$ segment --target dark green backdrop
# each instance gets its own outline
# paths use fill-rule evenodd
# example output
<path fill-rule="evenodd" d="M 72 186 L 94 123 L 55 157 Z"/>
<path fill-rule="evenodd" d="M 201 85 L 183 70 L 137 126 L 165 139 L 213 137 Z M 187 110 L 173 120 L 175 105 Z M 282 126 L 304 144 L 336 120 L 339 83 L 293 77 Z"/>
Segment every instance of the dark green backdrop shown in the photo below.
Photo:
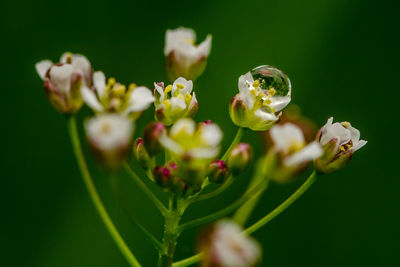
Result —
<path fill-rule="evenodd" d="M 346 170 L 321 178 L 309 192 L 283 214 L 254 235 L 262 243 L 264 251 L 263 266 L 399 266 L 399 220 L 398 195 L 400 183 L 398 172 L 398 120 L 399 74 L 398 61 L 399 33 L 398 8 L 393 1 L 332 0 L 204 1 L 125 1 L 1 1 L 1 9 L 1 147 L 1 266 L 127 266 L 92 206 L 79 175 L 67 133 L 65 119 L 49 105 L 44 95 L 41 82 L 34 69 L 34 63 L 44 58 L 55 60 L 66 50 L 86 54 L 95 68 L 124 82 L 134 82 L 152 87 L 152 82 L 165 79 L 163 55 L 164 30 L 182 25 L 194 28 L 202 40 L 208 32 L 213 34 L 212 52 L 205 73 L 194 85 L 200 104 L 197 120 L 213 119 L 225 130 L 224 146 L 228 145 L 234 134 L 235 128 L 230 121 L 227 109 L 230 98 L 236 93 L 238 76 L 261 64 L 271 64 L 281 68 L 290 76 L 293 87 L 293 102 L 301 106 L 304 113 L 321 125 L 332 115 L 339 120 L 347 120 L 360 129 L 363 138 L 370 142 L 356 154 Z M 107 207 L 130 246 L 144 266 L 154 266 L 157 255 L 129 221 L 113 198 L 108 179 L 89 158 L 90 166 Z M 127 177 L 123 176 L 121 181 L 142 221 L 157 235 L 161 234 L 161 219 L 151 204 Z M 247 181 L 245 174 L 225 196 L 191 208 L 186 219 L 219 209 L 239 195 Z M 288 186 L 272 186 L 262 200 L 251 221 L 263 215 L 290 194 L 304 178 Z M 183 235 L 177 250 L 177 258 L 191 256 L 196 230 Z M 151 109 L 139 120 L 137 134 L 141 133 L 145 122 L 152 118 Z M 259 144 L 259 135 L 249 133 L 244 139 L 254 144 Z M 90 112 L 85 108 L 80 114 L 81 119 Z"/>

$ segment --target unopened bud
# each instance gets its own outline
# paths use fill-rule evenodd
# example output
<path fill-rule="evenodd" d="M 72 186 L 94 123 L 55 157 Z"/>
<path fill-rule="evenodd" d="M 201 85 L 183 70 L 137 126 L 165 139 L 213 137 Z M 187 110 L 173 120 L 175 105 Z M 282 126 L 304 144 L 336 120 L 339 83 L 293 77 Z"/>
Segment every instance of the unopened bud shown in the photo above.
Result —
<path fill-rule="evenodd" d="M 160 166 L 156 166 L 153 172 L 153 174 L 154 178 L 157 184 L 160 186 L 164 188 L 168 188 L 171 178 L 171 174 L 170 170 L 166 167 Z"/>
<path fill-rule="evenodd" d="M 250 162 L 252 157 L 252 149 L 250 145 L 246 143 L 240 143 L 234 147 L 230 153 L 230 155 L 228 161 L 228 168 L 231 172 L 233 175 L 237 175 L 244 171 L 246 169 Z"/>
<path fill-rule="evenodd" d="M 226 180 L 228 176 L 228 168 L 226 162 L 221 160 L 216 160 L 209 165 L 209 172 L 208 177 L 210 181 L 210 182 L 214 183 L 221 184 L 226 181 Z"/>
<path fill-rule="evenodd" d="M 160 136 L 166 133 L 165 128 L 163 123 L 157 122 L 150 122 L 152 123 L 148 124 L 144 131 L 144 135 L 143 139 L 145 147 L 150 156 L 153 156 L 161 152 L 162 148 L 162 147 L 159 141 Z"/>
<path fill-rule="evenodd" d="M 143 138 L 140 137 L 136 139 L 133 149 L 134 154 L 136 158 L 139 163 L 144 169 L 148 169 L 151 165 L 151 159 L 144 145 L 144 143 Z"/>

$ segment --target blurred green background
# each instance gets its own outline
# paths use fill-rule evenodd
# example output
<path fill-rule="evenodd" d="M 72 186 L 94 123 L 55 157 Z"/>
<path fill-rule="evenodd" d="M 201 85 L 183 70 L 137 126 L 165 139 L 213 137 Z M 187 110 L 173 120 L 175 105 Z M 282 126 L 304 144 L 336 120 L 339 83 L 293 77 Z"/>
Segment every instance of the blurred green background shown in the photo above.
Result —
<path fill-rule="evenodd" d="M 96 213 L 81 180 L 68 137 L 65 118 L 51 107 L 44 95 L 42 84 L 33 66 L 45 57 L 56 61 L 64 50 L 86 54 L 95 68 L 126 83 L 134 82 L 152 87 L 153 82 L 165 79 L 163 52 L 165 29 L 181 26 L 194 27 L 200 41 L 210 32 L 213 36 L 212 51 L 205 74 L 194 84 L 200 105 L 197 120 L 213 119 L 225 130 L 224 147 L 228 146 L 236 131 L 227 112 L 229 100 L 237 92 L 237 77 L 260 64 L 271 64 L 283 69 L 291 78 L 293 89 L 293 102 L 301 106 L 304 113 L 321 126 L 332 115 L 338 120 L 348 120 L 361 131 L 362 138 L 370 142 L 356 154 L 345 170 L 322 178 L 298 201 L 284 213 L 254 235 L 263 244 L 264 253 L 263 266 L 399 266 L 399 219 L 398 130 L 399 69 L 398 65 L 399 25 L 397 1 L 326 0 L 214 1 L 114 1 L 1 1 L 2 84 L 1 171 L 1 266 L 127 266 Z M 88 156 L 89 165 L 106 206 L 130 246 L 144 266 L 155 266 L 157 255 L 124 213 L 113 196 L 108 177 Z M 147 198 L 122 171 L 121 182 L 134 207 L 134 211 L 153 233 L 160 237 L 162 220 Z M 216 211 L 239 196 L 248 181 L 249 169 L 224 196 L 191 207 L 184 220 Z M 286 198 L 303 181 L 303 177 L 287 186 L 272 185 L 251 218 L 253 222 Z M 192 255 L 197 229 L 182 235 L 177 250 L 177 260 Z M 249 132 L 244 139 L 256 146 L 257 153 L 261 152 L 259 135 Z M 140 135 L 146 122 L 152 119 L 151 109 L 139 120 L 136 135 Z M 80 112 L 80 119 L 88 116 L 90 111 L 86 108 Z"/>

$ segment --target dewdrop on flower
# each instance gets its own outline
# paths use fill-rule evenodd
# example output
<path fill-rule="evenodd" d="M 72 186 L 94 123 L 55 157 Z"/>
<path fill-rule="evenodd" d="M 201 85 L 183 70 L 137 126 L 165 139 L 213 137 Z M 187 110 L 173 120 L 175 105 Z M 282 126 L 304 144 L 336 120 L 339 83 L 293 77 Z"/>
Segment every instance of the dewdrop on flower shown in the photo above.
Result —
<path fill-rule="evenodd" d="M 333 123 L 333 117 L 331 117 L 323 127 L 322 127 L 317 135 L 317 140 L 323 148 L 323 154 L 320 158 L 315 160 L 314 165 L 317 170 L 324 173 L 330 173 L 336 171 L 345 167 L 352 157 L 355 151 L 356 151 L 365 145 L 368 142 L 364 140 L 360 140 L 360 132 L 348 122 L 340 122 Z"/>
<path fill-rule="evenodd" d="M 286 123 L 282 125 L 276 125 L 271 128 L 270 133 L 273 144 L 273 146 L 267 156 L 267 157 L 273 157 L 276 159 L 270 175 L 272 179 L 278 182 L 286 182 L 296 174 L 305 168 L 310 161 L 316 159 L 322 155 L 322 147 L 316 142 L 312 142 L 308 144 L 305 141 L 303 133 L 299 127 L 291 123 Z"/>
<path fill-rule="evenodd" d="M 258 264 L 261 257 L 261 249 L 258 243 L 252 238 L 245 235 L 239 225 L 238 225 L 232 221 L 226 220 L 221 220 L 213 225 L 209 231 L 200 236 L 199 245 L 199 251 L 203 253 L 203 266 L 226 267 L 248 267 L 255 266 Z"/>
<path fill-rule="evenodd" d="M 193 88 L 193 84 L 191 80 L 187 80 L 181 77 L 175 80 L 173 84 L 165 87 L 163 83 L 155 83 L 154 93 L 155 97 L 155 119 L 163 123 L 168 126 L 174 123 L 179 119 L 185 117 L 193 117 L 197 113 L 198 109 L 198 103 L 195 92 L 192 92 Z"/>
<path fill-rule="evenodd" d="M 122 114 L 131 117 L 135 119 L 155 101 L 151 90 L 143 86 L 138 87 L 134 84 L 130 84 L 128 87 L 118 82 L 113 78 L 109 78 L 106 84 L 106 78 L 103 72 L 98 71 L 93 74 L 93 87 L 84 86 L 82 89 L 82 96 L 87 105 L 96 112 L 100 113 L 109 112 Z"/>
<path fill-rule="evenodd" d="M 40 77 L 44 82 L 44 87 L 46 95 L 51 103 L 60 113 L 67 114 L 73 114 L 79 110 L 83 103 L 80 90 L 82 86 L 91 86 L 92 79 L 91 78 L 92 71 L 91 64 L 85 56 L 78 54 L 72 54 L 67 52 L 61 56 L 60 62 L 55 64 L 49 60 L 42 60 L 35 65 L 37 71 Z"/>
<path fill-rule="evenodd" d="M 187 79 L 194 80 L 198 78 L 203 72 L 206 66 L 208 56 L 211 49 L 211 35 L 208 35 L 206 39 L 199 45 L 195 45 L 196 39 L 196 33 L 191 29 L 181 27 L 173 30 L 167 30 L 166 35 L 164 53 L 166 61 L 166 67 L 168 78 L 172 81 L 179 77 L 183 77 Z"/>
<path fill-rule="evenodd" d="M 100 114 L 91 118 L 85 122 L 86 135 L 90 146 L 100 163 L 109 168 L 118 168 L 128 156 L 131 148 L 131 143 L 134 126 L 131 120 L 124 116 L 115 114 Z"/>
<path fill-rule="evenodd" d="M 238 87 L 240 92 L 230 101 L 229 111 L 232 121 L 239 127 L 249 128 L 255 131 L 263 131 L 267 130 L 278 120 L 282 110 L 288 105 L 291 100 L 291 84 L 289 78 L 280 70 L 271 66 L 264 65 L 258 67 L 247 73 L 239 77 Z"/>

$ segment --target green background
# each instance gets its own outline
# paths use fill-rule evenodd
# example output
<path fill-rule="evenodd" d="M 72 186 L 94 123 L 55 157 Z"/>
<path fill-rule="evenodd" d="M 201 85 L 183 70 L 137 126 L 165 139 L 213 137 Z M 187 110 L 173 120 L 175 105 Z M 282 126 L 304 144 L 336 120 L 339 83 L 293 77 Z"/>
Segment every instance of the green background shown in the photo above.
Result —
<path fill-rule="evenodd" d="M 260 64 L 270 64 L 282 68 L 291 78 L 293 89 L 292 102 L 301 106 L 304 114 L 314 119 L 319 126 L 330 116 L 351 122 L 369 143 L 354 156 L 352 162 L 344 170 L 322 178 L 297 202 L 284 213 L 253 235 L 263 244 L 263 266 L 399 266 L 399 218 L 398 195 L 400 183 L 398 172 L 398 122 L 399 72 L 398 61 L 399 33 L 398 8 L 395 1 L 327 0 L 211 1 L 125 1 L 24 1 L 3 1 L 0 5 L 2 59 L 1 104 L 1 233 L 0 266 L 128 266 L 97 216 L 81 180 L 68 137 L 65 118 L 49 105 L 42 89 L 42 84 L 33 66 L 36 62 L 45 58 L 57 60 L 64 51 L 81 52 L 89 58 L 93 66 L 125 83 L 133 82 L 151 87 L 153 82 L 165 79 L 163 52 L 165 30 L 179 25 L 195 28 L 201 41 L 210 32 L 213 36 L 212 50 L 206 71 L 194 86 L 200 105 L 196 120 L 212 119 L 225 131 L 224 148 L 232 140 L 235 130 L 227 111 L 229 100 L 237 92 L 237 77 Z M 109 177 L 88 157 L 90 167 L 104 202 L 129 245 L 144 266 L 155 266 L 157 255 L 120 208 L 110 189 Z M 161 235 L 161 218 L 143 193 L 123 173 L 121 181 L 138 217 L 157 236 Z M 191 207 L 184 220 L 216 211 L 240 195 L 251 173 L 249 169 L 224 196 Z M 251 218 L 253 222 L 286 198 L 302 181 L 303 176 L 296 182 L 284 186 L 272 185 Z M 197 230 L 183 234 L 177 249 L 177 259 L 192 255 Z M 261 152 L 259 134 L 247 133 L 244 139 L 256 146 L 257 153 Z M 144 126 L 152 117 L 151 108 L 139 121 L 136 135 L 140 135 Z M 79 113 L 81 119 L 91 114 L 86 107 Z"/>

